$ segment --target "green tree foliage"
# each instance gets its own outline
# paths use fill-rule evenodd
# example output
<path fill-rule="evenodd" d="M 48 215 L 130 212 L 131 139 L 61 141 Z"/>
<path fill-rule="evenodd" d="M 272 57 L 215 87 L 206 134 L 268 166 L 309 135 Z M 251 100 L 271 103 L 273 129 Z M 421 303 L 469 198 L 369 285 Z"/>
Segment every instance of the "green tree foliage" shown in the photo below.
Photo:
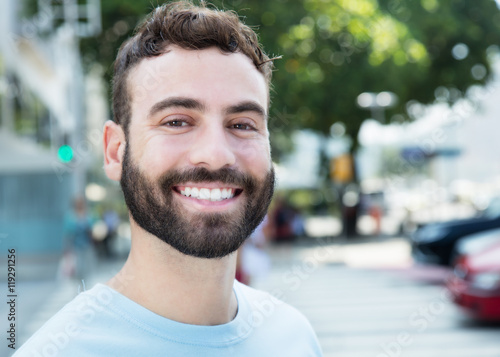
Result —
<path fill-rule="evenodd" d="M 416 101 L 426 104 L 434 101 L 436 90 L 451 103 L 463 95 L 472 84 L 485 84 L 492 73 L 487 58 L 488 47 L 500 43 L 500 13 L 494 0 L 301 0 L 248 0 L 214 1 L 216 7 L 236 10 L 248 25 L 255 26 L 266 49 L 270 54 L 283 55 L 283 59 L 275 60 L 274 88 L 269 129 L 273 131 L 275 152 L 285 150 L 288 142 L 287 131 L 297 127 L 308 127 L 328 134 L 331 124 L 341 121 L 345 124 L 349 135 L 356 141 L 360 125 L 370 114 L 356 106 L 356 97 L 363 92 L 393 91 L 399 98 L 399 104 L 386 113 L 388 118 L 411 119 L 406 110 L 407 102 Z M 88 62 L 98 61 L 104 65 L 108 79 L 112 72 L 112 63 L 121 42 L 130 35 L 138 20 L 157 4 L 148 0 L 125 1 L 121 0 L 102 0 L 103 31 L 99 38 L 84 40 L 82 50 Z"/>
<path fill-rule="evenodd" d="M 293 122 L 302 127 L 308 127 L 327 133 L 334 122 L 340 121 L 346 124 L 348 134 L 355 140 L 361 123 L 370 114 L 356 106 L 356 97 L 363 92 L 393 91 L 399 98 L 399 105 L 387 113 L 388 118 L 410 119 L 405 109 L 408 102 L 417 101 L 426 104 L 434 101 L 436 89 L 451 103 L 457 100 L 472 85 L 486 83 L 491 72 L 487 57 L 488 47 L 500 43 L 500 13 L 494 0 L 481 0 L 472 2 L 463 0 L 412 0 L 408 1 L 396 0 L 304 0 L 301 4 L 304 9 L 298 10 L 291 6 L 291 1 L 281 3 L 282 10 L 262 9 L 261 15 L 271 11 L 276 17 L 269 31 L 262 15 L 262 38 L 266 46 L 284 55 L 284 59 L 276 62 L 275 90 L 281 95 L 275 97 L 274 103 L 277 108 L 288 108 L 289 113 L 294 113 Z M 287 32 L 274 32 L 272 26 L 285 23 Z"/>

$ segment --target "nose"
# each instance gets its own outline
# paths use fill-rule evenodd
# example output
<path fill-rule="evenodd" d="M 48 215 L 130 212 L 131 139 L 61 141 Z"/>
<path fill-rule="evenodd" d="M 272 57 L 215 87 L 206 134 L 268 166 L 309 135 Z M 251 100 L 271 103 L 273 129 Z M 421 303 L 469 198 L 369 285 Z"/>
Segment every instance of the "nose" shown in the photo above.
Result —
<path fill-rule="evenodd" d="M 189 160 L 192 165 L 205 167 L 210 170 L 215 170 L 234 165 L 236 160 L 234 150 L 229 141 L 225 129 L 222 125 L 213 124 L 199 129 L 199 131 L 194 143 L 189 152 Z"/>

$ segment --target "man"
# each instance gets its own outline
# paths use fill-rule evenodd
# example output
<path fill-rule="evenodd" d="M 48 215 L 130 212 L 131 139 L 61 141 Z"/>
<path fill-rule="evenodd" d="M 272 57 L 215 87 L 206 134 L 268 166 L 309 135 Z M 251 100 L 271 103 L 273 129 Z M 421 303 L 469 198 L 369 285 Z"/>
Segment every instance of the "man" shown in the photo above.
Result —
<path fill-rule="evenodd" d="M 265 216 L 274 189 L 274 173 L 271 160 L 267 122 L 272 61 L 263 52 L 253 31 L 239 21 L 237 15 L 182 2 L 158 7 L 139 27 L 134 37 L 122 45 L 116 60 L 113 93 L 114 122 L 106 122 L 104 132 L 105 172 L 110 179 L 120 181 L 129 210 L 132 233 L 132 247 L 129 257 L 120 273 L 104 285 L 100 284 L 76 297 L 20 349 L 18 356 L 321 356 L 320 347 L 309 323 L 299 312 L 268 294 L 250 288 L 235 281 L 236 251 Z"/>

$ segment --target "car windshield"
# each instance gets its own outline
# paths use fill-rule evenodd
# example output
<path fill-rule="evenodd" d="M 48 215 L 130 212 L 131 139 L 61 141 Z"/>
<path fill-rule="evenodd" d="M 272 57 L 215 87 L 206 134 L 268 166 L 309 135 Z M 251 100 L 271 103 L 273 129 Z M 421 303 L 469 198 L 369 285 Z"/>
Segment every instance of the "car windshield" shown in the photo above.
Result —
<path fill-rule="evenodd" d="M 493 219 L 500 217 L 500 198 L 494 198 L 490 203 L 486 210 L 485 210 L 483 215 L 488 218 Z"/>

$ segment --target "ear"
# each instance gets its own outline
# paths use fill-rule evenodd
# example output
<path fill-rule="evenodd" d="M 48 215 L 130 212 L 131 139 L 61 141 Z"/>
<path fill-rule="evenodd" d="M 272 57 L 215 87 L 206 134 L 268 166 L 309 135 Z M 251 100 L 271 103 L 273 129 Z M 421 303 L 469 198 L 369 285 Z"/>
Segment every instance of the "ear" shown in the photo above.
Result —
<path fill-rule="evenodd" d="M 126 144 L 124 132 L 121 126 L 109 120 L 104 125 L 103 143 L 104 153 L 104 169 L 107 175 L 111 180 L 120 181 L 121 177 L 123 158 Z"/>

